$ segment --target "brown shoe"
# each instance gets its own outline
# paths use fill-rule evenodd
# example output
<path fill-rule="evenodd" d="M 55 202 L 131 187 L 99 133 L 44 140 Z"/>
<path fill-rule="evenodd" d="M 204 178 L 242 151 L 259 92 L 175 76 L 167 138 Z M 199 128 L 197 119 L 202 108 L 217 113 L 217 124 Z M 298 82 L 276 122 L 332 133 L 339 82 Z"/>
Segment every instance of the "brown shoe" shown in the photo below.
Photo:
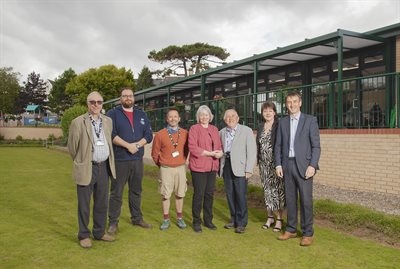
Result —
<path fill-rule="evenodd" d="M 115 237 L 111 235 L 108 234 L 104 234 L 103 237 L 102 236 L 99 240 L 107 242 L 111 242 L 115 241 Z"/>
<path fill-rule="evenodd" d="M 297 237 L 297 233 L 293 233 L 286 231 L 283 233 L 285 234 L 281 234 L 278 238 L 278 240 L 287 240 L 292 238 L 296 238 Z"/>
<path fill-rule="evenodd" d="M 303 236 L 300 243 L 300 246 L 310 246 L 313 242 L 313 236 Z"/>
<path fill-rule="evenodd" d="M 118 231 L 118 224 L 110 224 L 108 231 L 108 234 L 113 235 L 115 235 Z"/>
<path fill-rule="evenodd" d="M 136 223 L 132 223 L 133 225 L 137 225 L 143 228 L 149 229 L 152 228 L 152 225 L 145 222 L 144 221 L 144 220 L 139 221 L 141 222 Z"/>
<path fill-rule="evenodd" d="M 91 238 L 86 238 L 81 240 L 80 239 L 79 243 L 82 248 L 90 248 L 92 247 L 92 243 L 90 239 Z"/>

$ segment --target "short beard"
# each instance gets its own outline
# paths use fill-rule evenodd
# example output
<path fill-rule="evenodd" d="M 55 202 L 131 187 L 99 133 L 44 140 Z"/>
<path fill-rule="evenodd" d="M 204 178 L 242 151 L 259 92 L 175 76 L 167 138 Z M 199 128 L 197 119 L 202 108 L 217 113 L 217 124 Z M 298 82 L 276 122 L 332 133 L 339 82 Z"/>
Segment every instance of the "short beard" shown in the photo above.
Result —
<path fill-rule="evenodd" d="M 122 106 L 125 108 L 132 108 L 133 106 L 132 102 L 131 104 L 126 103 L 122 103 Z"/>

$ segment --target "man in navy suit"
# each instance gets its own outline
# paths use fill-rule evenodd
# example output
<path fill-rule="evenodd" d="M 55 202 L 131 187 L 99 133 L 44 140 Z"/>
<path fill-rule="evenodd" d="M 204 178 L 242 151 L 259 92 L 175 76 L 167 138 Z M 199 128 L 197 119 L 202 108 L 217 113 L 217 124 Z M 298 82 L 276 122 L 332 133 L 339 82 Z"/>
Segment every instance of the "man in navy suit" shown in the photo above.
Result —
<path fill-rule="evenodd" d="M 279 240 L 286 240 L 297 237 L 297 217 L 298 213 L 297 204 L 298 196 L 300 196 L 300 206 L 302 237 L 300 244 L 302 246 L 308 246 L 312 244 L 313 240 L 313 201 L 312 197 L 313 185 L 313 177 L 318 167 L 318 163 L 320 156 L 320 140 L 319 129 L 316 117 L 301 113 L 300 109 L 302 104 L 301 95 L 297 92 L 291 92 L 286 96 L 285 103 L 290 115 L 281 120 L 277 132 L 275 150 L 276 174 L 285 180 L 285 192 L 287 208 L 287 224 L 285 233 L 278 237 Z"/>

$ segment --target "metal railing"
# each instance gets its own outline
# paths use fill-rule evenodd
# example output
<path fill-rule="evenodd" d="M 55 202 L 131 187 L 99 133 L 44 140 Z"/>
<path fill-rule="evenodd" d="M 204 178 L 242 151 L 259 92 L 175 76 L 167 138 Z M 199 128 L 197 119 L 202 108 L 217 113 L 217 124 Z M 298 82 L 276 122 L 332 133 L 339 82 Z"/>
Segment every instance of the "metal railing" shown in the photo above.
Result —
<path fill-rule="evenodd" d="M 320 129 L 363 128 L 399 128 L 400 108 L 400 73 L 389 73 L 363 77 L 346 79 L 336 81 L 292 87 L 286 87 L 281 89 L 219 99 L 185 104 L 179 103 L 174 105 L 180 113 L 181 121 L 180 125 L 185 129 L 196 123 L 195 115 L 199 106 L 204 104 L 209 106 L 214 115 L 213 124 L 220 128 L 224 127 L 223 116 L 225 109 L 234 108 L 238 111 L 241 123 L 255 129 L 262 120 L 261 107 L 264 102 L 268 100 L 274 102 L 277 108 L 278 114 L 281 117 L 287 114 L 284 100 L 287 93 L 296 90 L 302 94 L 302 112 L 317 116 Z M 146 111 L 153 128 L 156 131 L 165 127 L 165 116 L 169 106 Z"/>

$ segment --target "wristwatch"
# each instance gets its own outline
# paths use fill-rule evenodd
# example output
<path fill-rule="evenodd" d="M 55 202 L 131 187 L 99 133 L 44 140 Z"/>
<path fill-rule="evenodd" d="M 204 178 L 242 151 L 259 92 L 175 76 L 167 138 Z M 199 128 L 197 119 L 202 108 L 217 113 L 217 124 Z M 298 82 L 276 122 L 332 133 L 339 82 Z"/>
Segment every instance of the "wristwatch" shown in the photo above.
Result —
<path fill-rule="evenodd" d="M 140 149 L 140 144 L 138 143 L 136 143 L 136 148 L 139 149 Z"/>

